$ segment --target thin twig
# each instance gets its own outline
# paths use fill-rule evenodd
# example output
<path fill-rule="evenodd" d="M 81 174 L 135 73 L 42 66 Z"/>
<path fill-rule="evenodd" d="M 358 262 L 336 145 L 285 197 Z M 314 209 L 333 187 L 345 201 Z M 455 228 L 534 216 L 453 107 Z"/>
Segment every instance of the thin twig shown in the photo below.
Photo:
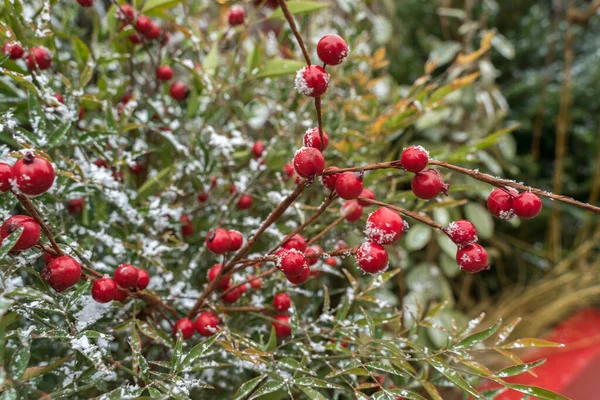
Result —
<path fill-rule="evenodd" d="M 359 197 L 358 200 L 380 206 L 389 208 L 398 212 L 399 213 L 409 217 L 432 227 L 440 230 L 445 232 L 445 229 L 440 225 L 434 221 L 424 216 L 414 212 L 392 205 L 379 201 L 363 197 Z"/>
<path fill-rule="evenodd" d="M 36 221 L 50 242 L 53 249 L 57 256 L 62 256 L 64 253 L 59 247 L 55 239 L 50 230 L 41 217 L 38 212 L 34 205 L 28 197 L 20 193 L 14 193 L 19 202 L 25 209 Z"/>
<path fill-rule="evenodd" d="M 316 97 L 315 100 L 315 107 L 317 115 L 318 127 L 320 139 L 320 150 L 323 151 L 324 149 L 324 145 L 325 145 L 323 137 L 324 135 L 323 131 L 322 114 L 321 97 Z"/>
<path fill-rule="evenodd" d="M 342 215 L 325 228 L 318 234 L 312 238 L 311 238 L 307 244 L 307 246 L 309 246 L 313 244 L 317 241 L 337 225 L 346 218 L 346 215 Z"/>
<path fill-rule="evenodd" d="M 279 4 L 288 23 L 301 49 L 306 62 L 309 67 L 311 64 L 310 58 L 306 48 L 303 40 L 299 33 L 292 15 L 288 8 L 285 0 L 278 0 Z"/>

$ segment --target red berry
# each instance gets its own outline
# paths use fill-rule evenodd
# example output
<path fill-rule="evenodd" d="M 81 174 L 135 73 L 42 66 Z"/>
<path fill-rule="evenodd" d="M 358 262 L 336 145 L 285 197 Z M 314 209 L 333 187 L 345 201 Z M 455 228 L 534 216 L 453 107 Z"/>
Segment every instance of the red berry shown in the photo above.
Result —
<path fill-rule="evenodd" d="M 73 286 L 78 283 L 81 277 L 81 266 L 75 259 L 69 256 L 61 256 L 53 259 L 42 271 L 40 275 L 56 292 L 61 292 Z"/>
<path fill-rule="evenodd" d="M 182 101 L 186 99 L 189 93 L 189 91 L 188 86 L 183 83 L 178 81 L 171 83 L 170 90 L 170 94 L 172 98 L 178 101 Z"/>
<path fill-rule="evenodd" d="M 355 200 L 351 200 L 344 203 L 341 210 L 342 215 L 344 215 L 347 221 L 352 222 L 359 220 L 362 216 L 363 211 L 363 207 L 359 203 L 359 202 Z"/>
<path fill-rule="evenodd" d="M 242 7 L 238 5 L 234 5 L 229 9 L 228 16 L 228 21 L 231 26 L 233 26 L 240 25 L 244 23 L 245 13 L 243 7 Z"/>
<path fill-rule="evenodd" d="M 135 18 L 135 11 L 131 5 L 127 4 L 121 4 L 117 9 L 117 18 L 118 18 L 125 21 L 133 21 Z"/>
<path fill-rule="evenodd" d="M 10 182 L 13 178 L 13 172 L 12 168 L 9 164 L 2 162 L 0 162 L 0 191 L 2 192 L 6 192 L 10 190 L 11 190 L 11 186 Z"/>
<path fill-rule="evenodd" d="M 131 289 L 136 288 L 138 280 L 138 272 L 136 267 L 130 264 L 122 264 L 117 267 L 114 273 L 113 277 L 117 284 L 124 288 Z"/>
<path fill-rule="evenodd" d="M 56 257 L 49 253 L 45 253 L 43 259 L 44 265 L 47 266 L 52 260 L 56 258 Z"/>
<path fill-rule="evenodd" d="M 172 78 L 174 73 L 172 68 L 170 66 L 166 65 L 161 65 L 157 70 L 157 78 L 162 81 L 168 81 Z"/>
<path fill-rule="evenodd" d="M 151 19 L 147 17 L 142 15 L 143 16 L 139 16 L 135 24 L 137 31 L 138 31 L 145 36 L 151 32 L 153 28 L 154 23 Z"/>
<path fill-rule="evenodd" d="M 524 219 L 530 219 L 536 217 L 540 213 L 542 208 L 542 204 L 541 200 L 538 196 L 533 193 L 529 192 L 524 192 L 516 197 L 513 201 L 514 212 L 519 218 Z"/>
<path fill-rule="evenodd" d="M 153 23 L 152 24 L 151 28 L 148 33 L 144 33 L 144 37 L 145 37 L 150 40 L 154 40 L 158 38 L 162 35 L 162 30 L 157 24 Z"/>
<path fill-rule="evenodd" d="M 326 264 L 332 267 L 336 267 L 339 263 L 338 264 L 338 259 L 334 257 L 330 257 L 325 260 L 325 262 Z"/>
<path fill-rule="evenodd" d="M 186 340 L 192 337 L 194 333 L 194 325 L 192 321 L 187 318 L 182 318 L 175 323 L 173 327 L 173 336 L 177 336 L 178 331 L 181 331 L 182 337 Z"/>
<path fill-rule="evenodd" d="M 124 291 L 122 291 L 118 289 L 115 296 L 114 301 L 118 301 L 124 304 L 128 297 L 128 293 Z"/>
<path fill-rule="evenodd" d="M 335 185 L 335 189 L 340 198 L 347 200 L 355 199 L 360 195 L 363 190 L 362 174 L 358 173 L 348 172 L 344 172 L 338 175 Z"/>
<path fill-rule="evenodd" d="M 265 145 L 264 141 L 258 141 L 253 144 L 252 151 L 254 158 L 260 158 L 263 154 L 265 150 Z"/>
<path fill-rule="evenodd" d="M 277 265 L 282 272 L 287 276 L 296 277 L 300 275 L 304 272 L 305 267 L 307 263 L 303 253 L 295 249 L 290 249 L 283 254 L 278 261 Z"/>
<path fill-rule="evenodd" d="M 293 161 L 294 169 L 299 176 L 306 179 L 312 178 L 322 173 L 325 165 L 325 160 L 321 152 L 315 148 L 307 147 L 303 147 L 295 153 Z"/>
<path fill-rule="evenodd" d="M 329 80 L 329 76 L 321 66 L 311 65 L 298 70 L 295 80 L 295 86 L 298 92 L 304 95 L 314 97 L 319 97 L 327 91 Z"/>
<path fill-rule="evenodd" d="M 289 240 L 285 242 L 282 246 L 283 249 L 295 249 L 301 252 L 305 251 L 307 246 L 306 241 L 306 240 L 302 235 L 297 233 L 292 236 Z"/>
<path fill-rule="evenodd" d="M 232 290 L 228 291 L 229 287 L 225 288 L 226 291 L 222 298 L 227 303 L 235 303 L 241 296 L 246 290 L 245 285 L 241 285 L 243 286 L 239 286 Z"/>
<path fill-rule="evenodd" d="M 287 162 L 284 166 L 284 171 L 285 175 L 287 178 L 291 178 L 294 174 L 295 172 L 292 163 Z"/>
<path fill-rule="evenodd" d="M 111 278 L 105 277 L 99 279 L 95 281 L 92 287 L 91 292 L 92 297 L 96 302 L 101 303 L 107 303 L 113 301 L 115 297 L 118 290 L 116 282 Z"/>
<path fill-rule="evenodd" d="M 180 218 L 182 236 L 186 237 L 192 235 L 194 232 L 194 227 L 189 215 L 185 214 L 182 214 Z"/>
<path fill-rule="evenodd" d="M 228 233 L 231 241 L 231 245 L 229 251 L 236 251 L 240 249 L 242 247 L 243 243 L 243 236 L 239 231 L 235 230 L 229 230 Z"/>
<path fill-rule="evenodd" d="M 63 95 L 59 93 L 55 93 L 53 96 L 59 103 L 64 104 L 64 99 Z"/>
<path fill-rule="evenodd" d="M 274 327 L 277 337 L 281 338 L 285 338 L 291 335 L 292 332 L 290 324 L 290 315 L 276 315 L 272 324 L 273 328 Z"/>
<path fill-rule="evenodd" d="M 365 273 L 374 274 L 385 270 L 388 265 L 388 255 L 385 249 L 377 243 L 366 242 L 360 245 L 355 256 L 359 266 Z"/>
<path fill-rule="evenodd" d="M 419 198 L 427 200 L 430 200 L 436 197 L 442 192 L 447 193 L 449 185 L 445 184 L 441 176 L 437 170 L 427 169 L 420 172 L 416 173 L 412 181 L 411 186 L 414 194 Z"/>
<path fill-rule="evenodd" d="M 67 209 L 69 213 L 74 214 L 79 214 L 83 211 L 85 204 L 85 199 L 83 198 L 76 198 L 78 199 L 73 199 L 68 201 L 67 204 Z"/>
<path fill-rule="evenodd" d="M 278 7 L 279 5 L 278 0 L 254 0 L 254 4 L 257 6 L 261 6 L 263 5 L 266 7 L 274 9 Z"/>
<path fill-rule="evenodd" d="M 273 305 L 276 310 L 280 312 L 284 312 L 290 308 L 291 304 L 291 300 L 290 296 L 286 293 L 279 293 L 274 296 L 273 303 Z"/>
<path fill-rule="evenodd" d="M 207 201 L 208 199 L 208 194 L 205 192 L 200 192 L 197 197 L 198 201 L 202 203 Z"/>
<path fill-rule="evenodd" d="M 518 195 L 518 191 L 515 189 L 507 187 L 500 188 L 497 188 L 491 192 L 487 200 L 487 207 L 490 212 L 493 215 L 501 219 L 509 220 L 515 217 L 514 206 L 514 198 Z"/>
<path fill-rule="evenodd" d="M 142 40 L 140 35 L 136 33 L 134 33 L 128 37 L 130 41 L 134 44 L 138 44 L 142 43 Z"/>
<path fill-rule="evenodd" d="M 475 227 L 470 221 L 466 220 L 458 220 L 460 221 L 455 221 L 449 224 L 449 226 L 443 230 L 448 236 L 459 248 L 475 243 L 478 239 L 477 235 L 477 231 Z"/>
<path fill-rule="evenodd" d="M 137 289 L 142 290 L 143 290 L 148 286 L 150 281 L 150 277 L 149 273 L 145 270 L 137 268 L 137 272 L 138 274 Z"/>
<path fill-rule="evenodd" d="M 234 185 L 233 183 L 229 185 L 228 189 L 229 193 L 233 194 L 237 193 L 237 189 L 235 185 L 235 183 Z"/>
<path fill-rule="evenodd" d="M 78 3 L 83 7 L 88 8 L 93 6 L 94 0 L 77 0 Z"/>
<path fill-rule="evenodd" d="M 307 248 L 305 252 L 304 251 L 305 256 L 321 253 L 323 252 L 323 249 L 318 245 L 314 245 L 308 248 Z M 319 257 L 306 257 L 307 262 L 310 266 L 314 265 L 319 261 Z"/>
<path fill-rule="evenodd" d="M 323 130 L 323 144 L 321 143 L 321 139 L 320 134 L 318 128 L 312 128 L 307 130 L 303 138 L 303 147 L 311 147 L 321 151 L 325 150 L 328 146 L 329 140 L 327 133 Z M 321 145 L 323 146 L 321 149 Z"/>
<path fill-rule="evenodd" d="M 421 146 L 411 146 L 404 149 L 401 155 L 401 159 L 400 160 L 403 168 L 410 172 L 416 173 L 421 171 L 426 168 L 429 160 L 429 155 L 428 151 Z"/>
<path fill-rule="evenodd" d="M 211 282 L 215 280 L 217 276 L 220 272 L 222 268 L 222 264 L 214 264 L 209 270 L 207 274 L 207 278 L 209 282 Z M 216 287 L 220 289 L 224 289 L 228 286 L 231 279 L 231 275 L 225 275 L 220 278 L 218 283 Z"/>
<path fill-rule="evenodd" d="M 369 215 L 366 225 L 366 233 L 369 239 L 375 243 L 380 244 L 391 244 L 397 241 L 401 238 L 404 231 L 404 222 L 401 216 L 391 209 L 385 207 L 381 207 Z"/>
<path fill-rule="evenodd" d="M 218 228 L 211 231 L 209 231 L 206 237 L 206 245 L 210 251 L 216 254 L 223 254 L 229 251 L 231 247 L 231 239 L 229 235 L 227 230 L 223 228 Z"/>
<path fill-rule="evenodd" d="M 251 196 L 247 194 L 243 194 L 239 199 L 237 203 L 238 208 L 243 210 L 248 209 L 252 206 L 253 200 Z"/>
<path fill-rule="evenodd" d="M 216 332 L 219 325 L 219 318 L 214 314 L 210 312 L 202 312 L 198 317 L 195 322 L 196 329 L 200 335 L 205 336 L 211 336 Z"/>
<path fill-rule="evenodd" d="M 340 174 L 332 173 L 327 175 L 323 175 L 321 179 L 323 185 L 327 188 L 331 190 L 335 190 L 335 186 L 338 178 Z M 333 166 L 326 169 L 325 168 L 325 172 L 339 170 L 339 168 Z"/>
<path fill-rule="evenodd" d="M 317 45 L 317 53 L 319 58 L 327 65 L 339 65 L 346 59 L 349 49 L 347 44 L 344 39 L 337 35 L 333 34 L 328 34 L 321 38 Z"/>
<path fill-rule="evenodd" d="M 362 197 L 368 199 L 374 200 L 375 198 L 374 192 L 369 189 L 365 188 L 364 188 L 358 197 Z M 358 200 L 359 204 L 364 207 L 368 207 L 374 204 L 364 201 Z"/>
<path fill-rule="evenodd" d="M 14 60 L 22 58 L 24 54 L 24 50 L 20 42 L 16 41 L 10 41 L 3 44 L 2 50 L 5 55 L 9 55 L 10 59 Z"/>
<path fill-rule="evenodd" d="M 262 286 L 262 282 L 260 278 L 257 278 L 251 275 L 249 276 L 248 277 L 249 283 L 252 288 L 256 290 L 260 289 Z"/>
<path fill-rule="evenodd" d="M 297 276 L 286 276 L 286 279 L 291 283 L 296 285 L 301 284 L 305 282 L 310 278 L 311 272 L 310 268 L 307 263 L 305 263 L 304 268 L 301 274 Z"/>
<path fill-rule="evenodd" d="M 479 244 L 475 243 L 459 249 L 456 256 L 456 262 L 463 271 L 470 273 L 474 273 L 479 272 L 485 269 L 489 269 L 488 260 L 488 255 L 485 249 Z"/>
<path fill-rule="evenodd" d="M 52 61 L 52 56 L 49 50 L 43 47 L 34 47 L 30 49 L 29 54 L 26 58 L 26 62 L 29 70 L 32 70 L 38 68 L 41 70 L 45 70 L 51 67 Z"/>
<path fill-rule="evenodd" d="M 23 227 L 23 231 L 20 237 L 12 248 L 11 250 L 14 251 L 26 250 L 36 245 L 40 239 L 41 231 L 40 227 L 36 221 L 31 217 L 24 215 L 16 215 L 8 218 L 2 225 L 0 229 L 0 236 L 2 240 L 6 239 L 12 233 L 20 227 Z"/>
<path fill-rule="evenodd" d="M 32 196 L 37 196 L 47 191 L 53 184 L 55 177 L 54 169 L 50 163 L 45 159 L 39 156 L 35 156 L 33 152 L 26 152 L 14 165 L 12 171 L 19 189 L 24 194 Z"/>

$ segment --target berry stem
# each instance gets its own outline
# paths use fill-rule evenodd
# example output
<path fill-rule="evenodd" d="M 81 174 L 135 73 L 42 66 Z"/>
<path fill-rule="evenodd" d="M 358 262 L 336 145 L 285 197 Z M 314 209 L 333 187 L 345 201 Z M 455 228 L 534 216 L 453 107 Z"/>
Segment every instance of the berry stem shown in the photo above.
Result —
<path fill-rule="evenodd" d="M 246 280 L 229 288 L 222 293 L 220 297 L 222 298 L 223 297 L 228 293 L 244 285 L 256 280 L 270 275 L 276 272 L 278 268 L 274 267 L 260 274 Z"/>
<path fill-rule="evenodd" d="M 318 126 L 319 133 L 320 137 L 320 150 L 323 151 L 324 147 L 323 131 L 322 114 L 321 97 L 316 97 L 315 100 L 315 106 L 317 114 Z"/>
<path fill-rule="evenodd" d="M 399 213 L 419 221 L 436 229 L 438 229 L 446 233 L 443 227 L 432 220 L 417 213 L 395 206 L 382 202 L 362 197 L 358 197 L 358 200 L 366 202 L 388 208 L 398 212 Z"/>
<path fill-rule="evenodd" d="M 277 0 L 287 21 L 301 49 L 306 62 L 309 67 L 311 64 L 310 58 L 306 48 L 303 40 L 299 33 L 292 15 L 288 8 L 285 0 Z"/>
<path fill-rule="evenodd" d="M 38 224 L 50 242 L 53 249 L 57 256 L 62 256 L 63 254 L 56 241 L 49 229 L 39 214 L 35 206 L 28 197 L 20 193 L 14 193 L 19 202 Z"/>
<path fill-rule="evenodd" d="M 310 240 L 307 244 L 307 246 L 309 246 L 313 244 L 332 229 L 346 218 L 346 215 L 342 215 L 325 228 L 322 231 L 312 238 Z"/>

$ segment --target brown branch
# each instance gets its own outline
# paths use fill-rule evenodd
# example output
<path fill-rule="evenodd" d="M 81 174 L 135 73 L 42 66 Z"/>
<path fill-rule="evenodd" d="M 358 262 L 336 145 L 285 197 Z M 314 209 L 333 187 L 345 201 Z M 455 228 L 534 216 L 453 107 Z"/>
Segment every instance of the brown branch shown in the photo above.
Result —
<path fill-rule="evenodd" d="M 278 0 L 279 4 L 288 23 L 301 49 L 306 62 L 310 67 L 311 63 L 310 58 L 306 48 L 303 40 L 299 33 L 292 15 L 288 8 L 285 0 Z"/>
<path fill-rule="evenodd" d="M 309 246 L 313 244 L 327 233 L 337 225 L 345 218 L 346 218 L 346 215 L 342 215 L 325 228 L 318 234 L 308 241 L 307 246 Z"/>
<path fill-rule="evenodd" d="M 426 217 L 414 212 L 392 205 L 383 202 L 362 197 L 359 197 L 358 200 L 366 202 L 384 207 L 389 208 L 399 213 L 409 217 L 432 227 L 440 230 L 445 232 L 445 229 L 440 225 L 434 221 Z"/>
<path fill-rule="evenodd" d="M 320 139 L 320 150 L 323 151 L 324 149 L 324 142 L 323 135 L 324 137 L 323 131 L 322 114 L 321 97 L 316 97 L 315 100 L 315 107 L 317 115 L 318 127 Z"/>
<path fill-rule="evenodd" d="M 570 3 L 567 17 L 568 22 L 572 24 L 586 25 L 589 21 L 596 13 L 600 7 L 600 0 L 596 0 L 596 1 L 588 6 L 588 9 L 584 11 L 580 11 L 576 9 Z"/>
<path fill-rule="evenodd" d="M 324 171 L 322 175 L 324 176 L 328 175 L 341 173 L 346 172 L 350 172 L 365 171 L 383 169 L 403 169 L 400 160 L 395 160 L 395 161 L 370 164 L 362 166 L 356 167 L 338 169 L 336 170 Z"/>
<path fill-rule="evenodd" d="M 54 237 L 45 223 L 39 214 L 35 206 L 28 197 L 20 193 L 14 193 L 19 202 L 24 208 L 38 224 L 50 242 L 53 249 L 57 256 L 62 256 L 64 253 L 59 247 Z"/>

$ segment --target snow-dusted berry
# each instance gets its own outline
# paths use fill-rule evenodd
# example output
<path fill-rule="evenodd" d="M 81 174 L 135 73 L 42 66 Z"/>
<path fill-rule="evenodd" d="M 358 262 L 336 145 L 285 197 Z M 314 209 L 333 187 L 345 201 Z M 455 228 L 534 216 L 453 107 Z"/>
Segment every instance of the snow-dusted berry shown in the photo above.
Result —
<path fill-rule="evenodd" d="M 312 178 L 319 175 L 323 172 L 325 164 L 325 160 L 321 151 L 310 147 L 303 147 L 295 153 L 293 160 L 294 169 L 299 176 L 306 179 Z"/>
<path fill-rule="evenodd" d="M 244 23 L 245 15 L 244 8 L 238 5 L 234 5 L 229 9 L 227 17 L 229 25 L 233 26 L 240 25 Z"/>
<path fill-rule="evenodd" d="M 301 234 L 297 233 L 298 234 L 295 234 L 281 246 L 284 249 L 295 249 L 301 252 L 305 251 L 307 246 L 306 239 Z"/>
<path fill-rule="evenodd" d="M 227 230 L 223 228 L 216 228 L 216 229 L 209 231 L 206 237 L 206 245 L 210 251 L 216 254 L 223 254 L 229 251 L 231 247 L 231 239 L 229 235 Z"/>
<path fill-rule="evenodd" d="M 11 188 L 10 180 L 13 179 L 13 173 L 12 168 L 9 164 L 2 162 L 0 162 L 0 191 L 2 192 L 6 192 L 12 189 Z"/>
<path fill-rule="evenodd" d="M 217 330 L 219 326 L 219 318 L 214 314 L 210 312 L 202 312 L 198 317 L 195 322 L 196 329 L 200 335 L 205 336 L 212 336 Z"/>
<path fill-rule="evenodd" d="M 508 187 L 501 187 L 493 190 L 488 197 L 487 202 L 487 207 L 491 214 L 498 218 L 508 220 L 512 219 L 515 215 L 514 206 L 514 198 L 518 195 L 518 191 L 516 189 Z"/>
<path fill-rule="evenodd" d="M 363 212 L 363 208 L 357 200 L 351 200 L 344 203 L 341 210 L 342 215 L 344 215 L 347 221 L 352 222 L 359 220 L 362 216 Z"/>
<path fill-rule="evenodd" d="M 20 191 L 26 195 L 35 196 L 45 193 L 53 184 L 55 177 L 54 167 L 45 159 L 36 155 L 32 152 L 26 152 L 14 165 L 12 169 L 13 176 L 15 177 L 17 185 Z"/>
<path fill-rule="evenodd" d="M 381 207 L 369 215 L 366 225 L 366 233 L 368 238 L 375 243 L 382 244 L 391 244 L 397 241 L 401 238 L 404 231 L 404 223 L 402 217 L 394 211 L 385 207 Z"/>
<path fill-rule="evenodd" d="M 285 338 L 291 336 L 292 332 L 290 322 L 290 316 L 282 314 L 275 316 L 272 325 L 274 327 L 277 338 Z"/>
<path fill-rule="evenodd" d="M 513 205 L 514 211 L 517 216 L 522 219 L 530 219 L 536 217 L 541 211 L 542 207 L 542 203 L 540 198 L 536 194 L 529 192 L 524 192 L 517 196 L 513 201 Z"/>
<path fill-rule="evenodd" d="M 258 141 L 254 143 L 252 147 L 252 151 L 254 158 L 260 158 L 263 154 L 266 148 L 265 143 L 264 141 Z"/>
<path fill-rule="evenodd" d="M 44 268 L 40 274 L 43 279 L 57 292 L 61 292 L 73 286 L 78 283 L 81 277 L 81 267 L 78 261 L 69 256 L 61 256 L 55 258 Z"/>
<path fill-rule="evenodd" d="M 145 270 L 138 268 L 137 271 L 138 275 L 138 279 L 137 284 L 136 286 L 138 290 L 144 290 L 148 286 L 150 281 L 150 277 L 149 273 Z"/>
<path fill-rule="evenodd" d="M 235 289 L 228 291 L 229 287 L 225 288 L 226 291 L 222 297 L 224 302 L 229 303 L 235 303 L 242 295 L 246 290 L 245 285 L 235 287 Z"/>
<path fill-rule="evenodd" d="M 38 223 L 31 217 L 24 215 L 16 215 L 8 218 L 2 225 L 0 229 L 0 236 L 3 241 L 5 239 L 22 226 L 23 230 L 20 237 L 12 248 L 11 251 L 17 251 L 26 250 L 36 245 L 40 239 L 41 229 Z"/>
<path fill-rule="evenodd" d="M 388 265 L 388 256 L 387 251 L 383 248 L 384 247 L 376 243 L 366 242 L 359 246 L 355 257 L 359 266 L 365 273 L 374 274 L 385 270 Z"/>
<path fill-rule="evenodd" d="M 360 194 L 359 197 L 374 200 L 375 198 L 374 192 L 370 189 L 364 188 Z M 368 207 L 374 204 L 365 201 L 359 200 L 358 199 L 359 204 L 364 207 Z"/>
<path fill-rule="evenodd" d="M 345 40 L 339 36 L 334 34 L 329 34 L 322 37 L 317 44 L 317 53 L 319 58 L 327 65 L 339 65 L 345 60 L 348 54 L 349 48 Z"/>
<path fill-rule="evenodd" d="M 411 146 L 404 149 L 401 155 L 400 160 L 403 168 L 410 172 L 416 173 L 421 171 L 426 168 L 429 160 L 429 155 L 428 151 L 421 146 Z"/>
<path fill-rule="evenodd" d="M 168 81 L 173 78 L 174 73 L 173 69 L 170 66 L 166 65 L 161 65 L 157 70 L 156 74 L 158 79 L 162 81 Z"/>
<path fill-rule="evenodd" d="M 459 220 L 450 223 L 448 227 L 443 229 L 443 230 L 448 236 L 457 246 L 462 247 L 475 243 L 478 239 L 477 235 L 477 231 L 474 225 L 470 221 L 466 220 Z"/>
<path fill-rule="evenodd" d="M 415 174 L 412 181 L 411 186 L 413 193 L 419 198 L 426 200 L 430 200 L 436 197 L 442 192 L 447 194 L 450 185 L 445 184 L 441 176 L 437 170 L 431 169 L 427 169 Z"/>
<path fill-rule="evenodd" d="M 335 187 L 339 174 L 335 173 L 329 173 L 331 174 L 323 175 L 321 179 L 323 185 L 330 190 L 335 190 Z M 334 166 L 333 166 L 326 168 L 324 172 L 327 172 L 339 170 L 339 168 Z"/>
<path fill-rule="evenodd" d="M 207 278 L 209 282 L 210 282 L 214 281 L 220 272 L 222 268 L 222 264 L 214 264 L 209 270 L 207 274 Z M 219 280 L 216 287 L 220 289 L 225 289 L 229 284 L 231 279 L 231 275 L 226 275 L 222 276 Z"/>
<path fill-rule="evenodd" d="M 108 303 L 114 300 L 118 290 L 116 282 L 111 278 L 105 277 L 99 279 L 95 281 L 92 287 L 91 292 L 92 297 L 96 302 L 101 303 Z"/>
<path fill-rule="evenodd" d="M 238 200 L 237 203 L 237 207 L 240 209 L 244 210 L 248 209 L 252 206 L 253 200 L 251 196 L 247 194 L 243 194 Z"/>
<path fill-rule="evenodd" d="M 311 271 L 309 266 L 308 263 L 305 263 L 304 268 L 299 276 L 286 276 L 286 279 L 291 283 L 297 285 L 301 284 L 307 281 L 311 275 Z"/>
<path fill-rule="evenodd" d="M 44 47 L 34 47 L 29 50 L 29 53 L 26 57 L 26 62 L 29 70 L 33 70 L 38 68 L 41 70 L 45 70 L 51 67 L 52 61 L 52 55 L 49 50 Z"/>
<path fill-rule="evenodd" d="M 130 264 L 120 264 L 116 269 L 114 273 L 113 277 L 117 284 L 124 288 L 132 289 L 136 288 L 138 280 L 138 271 L 136 267 Z"/>
<path fill-rule="evenodd" d="M 291 306 L 291 300 L 290 296 L 286 293 L 279 293 L 274 296 L 273 301 L 273 306 L 276 310 L 280 312 L 284 312 L 288 310 Z"/>
<path fill-rule="evenodd" d="M 182 337 L 187 340 L 193 336 L 194 332 L 194 325 L 192 321 L 187 318 L 182 318 L 175 323 L 173 327 L 173 336 L 177 336 L 178 331 L 181 331 Z"/>
<path fill-rule="evenodd" d="M 186 99 L 189 93 L 189 89 L 188 89 L 187 85 L 182 82 L 178 81 L 171 83 L 170 89 L 169 91 L 172 98 L 178 101 L 182 101 Z"/>
<path fill-rule="evenodd" d="M 305 252 L 304 251 L 305 256 L 322 253 L 323 249 L 318 245 L 314 245 L 312 246 L 307 248 Z M 319 258 L 317 257 L 306 257 L 307 263 L 308 261 L 309 266 L 315 265 L 318 262 Z"/>
<path fill-rule="evenodd" d="M 243 236 L 239 231 L 235 230 L 229 230 L 228 232 L 230 239 L 231 243 L 229 251 L 236 251 L 240 249 L 242 247 L 243 243 Z"/>
<path fill-rule="evenodd" d="M 16 41 L 10 41 L 3 44 L 2 50 L 3 54 L 8 55 L 10 59 L 15 60 L 20 59 L 22 58 L 24 54 L 24 50 L 20 42 Z"/>
<path fill-rule="evenodd" d="M 278 262 L 278 267 L 285 275 L 290 277 L 294 277 L 298 276 L 302 274 L 307 263 L 303 253 L 295 249 L 290 249 L 285 252 L 281 257 Z"/>
<path fill-rule="evenodd" d="M 479 244 L 475 243 L 459 249 L 456 256 L 456 262 L 463 271 L 470 273 L 475 273 L 489 268 L 487 251 Z"/>
<path fill-rule="evenodd" d="M 353 172 L 344 172 L 339 174 L 336 180 L 335 189 L 340 198 L 347 200 L 355 199 L 360 195 L 363 189 L 362 174 Z"/>
<path fill-rule="evenodd" d="M 318 128 L 312 128 L 307 130 L 303 138 L 303 147 L 311 147 L 321 151 L 325 150 L 328 146 L 329 142 L 329 138 L 326 132 L 323 130 L 323 143 L 321 143 L 321 138 L 320 133 Z"/>
<path fill-rule="evenodd" d="M 131 5 L 127 4 L 121 4 L 117 9 L 117 18 L 124 21 L 133 21 L 135 18 L 135 11 L 133 7 Z"/>
<path fill-rule="evenodd" d="M 319 97 L 326 92 L 329 82 L 329 76 L 325 70 L 322 67 L 314 65 L 310 65 L 298 70 L 295 80 L 295 86 L 298 92 L 304 95 L 314 97 Z"/>

